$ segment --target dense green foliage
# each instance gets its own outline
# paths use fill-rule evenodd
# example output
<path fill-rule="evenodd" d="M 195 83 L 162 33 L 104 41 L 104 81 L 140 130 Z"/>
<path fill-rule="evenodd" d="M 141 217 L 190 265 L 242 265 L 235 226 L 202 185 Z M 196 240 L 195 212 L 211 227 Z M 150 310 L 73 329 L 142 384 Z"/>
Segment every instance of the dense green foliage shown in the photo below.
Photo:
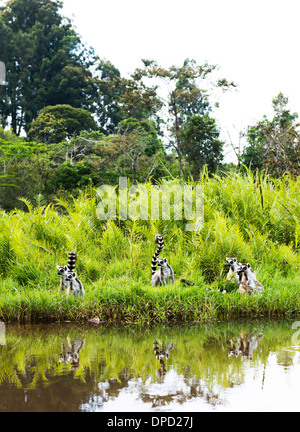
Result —
<path fill-rule="evenodd" d="M 80 108 L 75 108 L 69 105 L 57 105 L 53 106 L 49 106 L 41 110 L 37 118 L 32 123 L 29 131 L 29 135 L 38 142 L 51 143 L 58 143 L 77 135 L 82 131 L 87 131 L 96 130 L 97 126 L 90 113 L 90 112 Z"/>
<path fill-rule="evenodd" d="M 268 120 L 266 116 L 256 124 L 248 128 L 247 135 L 248 144 L 241 155 L 241 162 L 253 169 L 263 169 L 267 170 L 274 176 L 278 177 L 282 175 L 286 172 L 290 172 L 294 175 L 300 175 L 300 135 L 298 129 L 300 124 L 297 122 L 298 114 L 290 112 L 287 106 L 288 100 L 281 92 L 277 97 L 273 99 L 273 104 L 274 116 L 272 120 Z"/>
<path fill-rule="evenodd" d="M 0 219 L 0 318 L 4 320 L 38 321 L 43 320 L 84 320 L 96 314 L 102 319 L 110 321 L 135 322 L 167 322 L 233 318 L 239 316 L 293 317 L 299 315 L 300 263 L 299 253 L 300 231 L 299 225 L 300 207 L 298 198 L 299 182 L 287 177 L 281 181 L 249 173 L 245 175 L 239 174 L 227 176 L 223 179 L 216 177 L 210 178 L 205 172 L 201 179 L 205 192 L 205 223 L 200 232 L 185 232 L 186 221 L 156 221 L 150 220 L 100 221 L 97 216 L 97 207 L 99 203 L 95 190 L 91 188 L 70 202 L 59 198 L 54 205 L 36 207 L 26 200 L 27 212 L 19 210 L 9 213 L 2 212 Z M 251 263 L 265 289 L 265 293 L 258 297 L 239 296 L 228 284 L 228 294 L 219 292 L 225 285 L 226 270 L 224 263 L 226 256 L 237 256 L 239 260 Z M 58 294 L 59 278 L 56 272 L 56 265 L 66 265 L 69 250 L 76 250 L 78 254 L 77 272 L 86 289 L 86 297 L 83 302 Z M 174 269 L 176 277 L 175 285 L 162 288 L 151 286 L 150 261 L 155 250 L 154 235 L 158 232 L 164 234 L 166 245 L 163 255 L 167 257 Z M 194 281 L 196 286 L 187 288 L 180 283 L 181 276 Z"/>
<path fill-rule="evenodd" d="M 171 160 L 163 174 L 173 173 L 176 166 L 176 176 L 189 175 L 188 162 L 196 157 L 189 144 L 185 145 L 184 151 L 182 134 L 187 122 L 196 117 L 196 121 L 206 125 L 204 134 L 197 132 L 196 139 L 202 141 L 198 147 L 216 144 L 219 133 L 212 118 L 212 129 L 207 122 L 207 114 L 211 110 L 210 97 L 207 87 L 211 84 L 224 91 L 236 86 L 225 79 L 217 79 L 214 75 L 215 65 L 199 65 L 193 60 L 185 59 L 183 66 L 166 68 L 151 60 L 143 60 L 143 68 L 138 68 L 128 77 L 122 77 L 118 69 L 108 61 L 101 60 L 92 50 L 85 47 L 69 20 L 60 14 L 62 3 L 56 0 L 10 0 L 0 11 L 0 59 L 6 64 L 6 85 L 0 87 L 0 104 L 1 124 L 3 128 L 10 127 L 17 136 L 27 134 L 27 140 L 51 144 L 78 137 L 79 132 L 96 130 L 102 134 L 115 137 L 114 142 L 118 141 L 119 152 L 124 153 L 131 170 L 125 169 L 127 175 L 131 175 L 133 180 L 143 181 L 149 177 L 159 164 L 161 170 L 166 161 L 166 154 L 163 161 L 154 158 L 150 161 L 142 156 L 154 156 L 158 148 L 169 149 L 168 156 Z M 217 149 L 209 150 L 210 158 L 196 154 L 197 161 L 192 171 L 197 177 L 206 162 L 212 170 L 222 162 L 222 143 L 218 142 Z M 139 159 L 151 168 L 141 176 L 137 175 Z M 152 140 L 149 146 L 145 147 L 145 133 Z M 190 142 L 188 128 L 185 132 L 185 141 Z M 124 151 L 124 135 L 128 136 Z M 130 150 L 134 146 L 134 156 Z M 140 122 L 138 127 L 133 122 Z"/>
<path fill-rule="evenodd" d="M 0 90 L 0 109 L 2 113 L 2 123 L 10 116 L 13 131 L 19 135 L 23 127 L 27 131 L 40 110 L 46 106 L 67 103 L 76 108 L 90 108 L 92 100 L 97 97 L 97 92 L 94 86 L 92 74 L 89 70 L 90 63 L 93 59 L 93 55 L 83 45 L 79 37 L 74 30 L 70 21 L 59 14 L 62 2 L 47 0 L 10 0 L 1 12 L 0 21 L 0 33 L 1 37 L 0 58 L 6 65 L 7 85 Z"/>
<path fill-rule="evenodd" d="M 6 84 L 0 87 L 0 223 L 0 318 L 24 321 L 67 317 L 73 319 L 86 318 L 94 312 L 109 320 L 159 322 L 174 320 L 188 321 L 244 315 L 294 315 L 298 313 L 300 219 L 299 200 L 299 134 L 296 114 L 289 113 L 287 98 L 280 93 L 273 101 L 274 119 L 265 118 L 247 130 L 247 145 L 238 157 L 240 169 L 222 164 L 224 147 L 216 120 L 212 117 L 211 92 L 231 90 L 236 86 L 233 82 L 216 78 L 216 65 L 197 64 L 195 60 L 186 59 L 182 66 L 163 67 L 154 60 L 142 60 L 143 66 L 125 78 L 114 65 L 97 57 L 92 50 L 85 47 L 70 21 L 60 14 L 62 3 L 56 0 L 10 0 L 0 11 L 0 59 L 6 65 Z M 118 185 L 120 177 L 126 177 L 130 184 L 144 184 L 148 192 L 153 184 L 187 183 L 191 185 L 202 184 L 205 190 L 205 224 L 199 233 L 185 232 L 185 221 L 99 221 L 96 211 L 99 201 L 95 189 L 102 185 Z M 253 265 L 267 290 L 261 298 L 241 298 L 234 292 L 224 296 L 219 290 L 224 287 L 224 258 L 235 254 L 240 261 L 248 261 Z M 86 287 L 87 297 L 82 304 L 57 294 L 58 279 L 55 270 L 57 264 L 66 264 L 68 250 L 75 249 L 79 253 L 78 272 Z M 155 245 L 154 236 L 158 231 L 165 236 L 167 247 L 165 252 L 175 270 L 177 281 L 173 287 L 155 289 L 150 286 L 150 264 Z M 196 281 L 194 288 L 185 288 L 178 283 L 181 276 Z"/>
<path fill-rule="evenodd" d="M 211 173 L 226 171 L 228 166 L 222 164 L 224 144 L 220 139 L 220 131 L 212 114 L 212 98 L 216 96 L 218 91 L 227 91 L 236 87 L 235 83 L 217 77 L 217 65 L 199 64 L 194 60 L 186 58 L 182 66 L 163 67 L 154 60 L 142 59 L 142 67 L 137 68 L 127 77 L 122 77 L 120 71 L 107 60 L 100 59 L 93 50 L 85 47 L 70 20 L 61 15 L 62 2 L 55 0 L 9 0 L 0 10 L 0 58 L 6 65 L 6 84 L 0 86 L 0 111 L 2 128 L 10 127 L 15 135 L 25 137 L 19 140 L 8 132 L 0 131 L 1 141 L 0 145 L 1 207 L 7 209 L 17 206 L 17 198 L 24 196 L 30 199 L 42 194 L 47 201 L 60 194 L 71 190 L 75 195 L 77 189 L 88 184 L 88 176 L 92 184 L 116 183 L 119 175 L 127 176 L 134 182 L 142 182 L 150 179 L 159 180 L 162 176 L 198 179 L 205 165 Z M 273 101 L 275 115 L 272 121 L 265 118 L 247 130 L 247 146 L 238 155 L 238 162 L 252 168 L 266 169 L 274 177 L 279 177 L 286 172 L 299 174 L 299 135 L 296 122 L 297 114 L 291 114 L 287 107 L 288 99 L 280 93 Z M 35 146 L 34 159 L 28 148 Z M 69 182 L 74 174 L 74 183 Z M 44 144 L 49 146 L 45 152 Z"/>

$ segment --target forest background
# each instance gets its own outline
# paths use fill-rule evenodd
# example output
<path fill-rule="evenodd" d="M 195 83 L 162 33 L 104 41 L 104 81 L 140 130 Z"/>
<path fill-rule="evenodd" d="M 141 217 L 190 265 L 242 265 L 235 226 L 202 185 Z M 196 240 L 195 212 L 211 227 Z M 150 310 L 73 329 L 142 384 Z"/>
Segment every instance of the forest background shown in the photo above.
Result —
<path fill-rule="evenodd" d="M 262 170 L 274 177 L 279 177 L 288 172 L 298 176 L 300 155 L 298 114 L 289 112 L 288 98 L 281 93 L 271 101 L 275 115 L 270 120 L 266 116 L 240 133 L 247 141 L 243 148 L 232 145 L 239 165 L 224 163 L 224 147 L 216 119 L 212 117 L 213 99 L 218 92 L 235 91 L 236 84 L 218 76 L 217 65 L 198 64 L 192 59 L 185 59 L 184 64 L 165 68 L 154 60 L 143 60 L 143 67 L 135 69 L 129 78 L 122 77 L 117 67 L 97 55 L 92 48 L 86 47 L 68 19 L 61 15 L 62 2 L 43 0 L 13 0 L 0 10 L 0 60 L 6 64 L 6 85 L 0 87 L 0 112 L 1 116 L 0 145 L 0 161 L 1 177 L 0 206 L 7 210 L 25 206 L 18 198 L 23 197 L 36 202 L 51 202 L 55 196 L 77 195 L 79 190 L 89 185 L 117 184 L 119 176 L 127 176 L 133 183 L 150 181 L 155 182 L 162 178 L 198 179 L 205 165 L 210 174 L 222 175 L 232 170 L 248 168 Z"/>

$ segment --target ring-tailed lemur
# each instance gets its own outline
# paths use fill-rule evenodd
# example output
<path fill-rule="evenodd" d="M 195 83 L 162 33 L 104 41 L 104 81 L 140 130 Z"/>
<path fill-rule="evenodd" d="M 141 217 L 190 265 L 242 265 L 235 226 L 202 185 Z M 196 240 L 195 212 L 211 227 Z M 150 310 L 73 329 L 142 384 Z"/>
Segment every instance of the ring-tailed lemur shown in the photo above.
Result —
<path fill-rule="evenodd" d="M 155 286 L 166 285 L 169 283 L 174 283 L 175 281 L 174 272 L 172 268 L 168 263 L 166 258 L 160 259 L 159 255 L 163 249 L 164 245 L 163 237 L 159 234 L 155 235 L 155 240 L 158 245 L 157 249 L 153 256 L 151 265 L 152 273 L 152 284 Z M 156 266 L 161 267 L 156 271 Z"/>
<path fill-rule="evenodd" d="M 68 286 L 66 290 L 66 294 L 68 295 L 72 294 L 75 298 L 80 296 L 84 299 L 85 293 L 82 282 L 78 279 L 76 273 L 74 272 L 68 271 L 65 276 L 68 283 Z"/>
<path fill-rule="evenodd" d="M 57 266 L 58 275 L 62 276 L 61 277 L 60 291 L 63 292 L 68 288 L 69 283 L 66 278 L 67 273 L 70 272 L 74 272 L 77 258 L 76 252 L 72 251 L 69 252 L 68 262 L 68 266 L 65 266 L 61 267 Z"/>
<path fill-rule="evenodd" d="M 263 292 L 264 292 L 264 288 L 262 284 L 257 280 L 256 276 L 249 263 L 242 263 L 239 268 L 238 270 L 239 278 L 239 285 L 247 285 L 251 290 L 251 292 L 254 291 L 259 294 Z"/>
<path fill-rule="evenodd" d="M 226 282 L 230 282 L 234 277 L 234 279 L 238 284 L 239 282 L 239 276 L 237 273 L 238 269 L 241 264 L 236 261 L 238 260 L 234 257 L 235 258 L 230 258 L 226 257 L 227 266 L 231 267 L 230 268 L 226 278 Z"/>
<path fill-rule="evenodd" d="M 158 234 L 155 237 L 155 241 L 158 245 L 157 249 L 152 258 L 151 269 L 152 267 L 152 274 L 156 272 L 156 270 L 157 260 L 164 247 L 164 241 L 162 235 Z"/>
<path fill-rule="evenodd" d="M 245 266 L 247 266 L 246 264 L 240 263 L 238 268 L 237 271 L 238 279 L 239 277 L 238 284 L 239 285 L 238 292 L 240 294 L 247 294 L 251 295 L 253 291 L 253 290 L 248 283 L 248 279 L 246 274 L 245 271 Z"/>

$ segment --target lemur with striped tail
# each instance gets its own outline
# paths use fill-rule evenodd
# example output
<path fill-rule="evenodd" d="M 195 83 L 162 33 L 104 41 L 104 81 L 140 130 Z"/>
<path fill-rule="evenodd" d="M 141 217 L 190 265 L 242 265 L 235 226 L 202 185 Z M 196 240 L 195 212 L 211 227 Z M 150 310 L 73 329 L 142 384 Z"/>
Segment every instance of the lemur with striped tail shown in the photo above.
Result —
<path fill-rule="evenodd" d="M 152 272 L 152 285 L 157 286 L 166 285 L 169 283 L 174 283 L 175 281 L 174 272 L 172 268 L 168 263 L 166 258 L 159 258 L 159 256 L 162 251 L 164 247 L 164 241 L 162 235 L 158 234 L 155 237 L 155 241 L 158 245 L 157 249 L 152 258 L 151 268 Z M 156 266 L 160 267 L 157 271 Z"/>
<path fill-rule="evenodd" d="M 77 277 L 77 276 L 75 272 L 68 271 L 65 276 L 68 283 L 68 286 L 66 290 L 66 294 L 68 295 L 72 294 L 75 297 L 80 297 L 84 298 L 85 294 L 84 288 L 82 283 Z"/>
<path fill-rule="evenodd" d="M 62 266 L 64 267 L 57 266 L 58 275 L 62 276 L 61 277 L 60 291 L 63 292 L 68 288 L 69 283 L 66 278 L 67 273 L 70 272 L 74 272 L 77 258 L 76 252 L 72 251 L 70 252 L 69 253 L 68 262 L 68 266 Z"/>
<path fill-rule="evenodd" d="M 68 260 L 68 266 L 61 267 L 57 266 L 58 273 L 61 277 L 60 292 L 66 292 L 67 295 L 73 294 L 75 297 L 82 296 L 84 299 L 85 292 L 81 281 L 77 277 L 75 270 L 75 266 L 77 259 L 76 252 L 70 250 Z"/>

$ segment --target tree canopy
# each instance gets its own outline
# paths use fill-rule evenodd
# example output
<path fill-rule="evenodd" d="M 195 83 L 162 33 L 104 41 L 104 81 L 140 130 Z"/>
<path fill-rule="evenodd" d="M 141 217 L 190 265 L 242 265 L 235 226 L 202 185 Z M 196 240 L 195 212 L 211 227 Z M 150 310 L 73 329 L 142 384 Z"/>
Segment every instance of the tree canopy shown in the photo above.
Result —
<path fill-rule="evenodd" d="M 0 13 L 0 58 L 6 64 L 7 78 L 7 86 L 0 88 L 0 109 L 2 113 L 2 125 L 5 125 L 10 118 L 13 132 L 19 135 L 23 128 L 28 131 L 32 122 L 37 116 L 40 110 L 49 105 L 69 104 L 76 108 L 91 108 L 97 94 L 92 74 L 89 69 L 94 60 L 93 53 L 85 48 L 70 21 L 61 15 L 62 2 L 49 0 L 10 0 Z"/>
<path fill-rule="evenodd" d="M 206 165 L 210 173 L 211 172 L 215 172 L 223 159 L 223 143 L 219 138 L 220 133 L 216 125 L 215 119 L 211 118 L 207 112 L 205 115 L 197 115 L 190 117 L 185 125 L 182 133 L 183 151 L 187 156 L 191 173 L 195 179 L 198 177 L 201 171 Z"/>
<path fill-rule="evenodd" d="M 46 108 L 42 109 L 38 116 L 32 123 L 28 135 L 34 139 L 41 142 L 52 143 L 58 143 L 66 139 L 77 135 L 79 132 L 84 130 L 89 131 L 98 129 L 98 128 L 90 112 L 80 108 L 75 108 L 70 105 L 57 105 L 53 106 L 47 106 Z"/>
<path fill-rule="evenodd" d="M 273 99 L 272 104 L 274 112 L 273 120 L 269 120 L 266 116 L 256 124 L 248 128 L 247 135 L 247 139 L 248 143 L 241 156 L 242 163 L 253 169 L 265 169 L 272 175 L 276 177 L 288 172 L 296 175 L 300 175 L 300 133 L 299 128 L 300 124 L 297 121 L 298 115 L 289 111 L 288 106 L 288 98 L 279 92 L 278 96 Z"/>

